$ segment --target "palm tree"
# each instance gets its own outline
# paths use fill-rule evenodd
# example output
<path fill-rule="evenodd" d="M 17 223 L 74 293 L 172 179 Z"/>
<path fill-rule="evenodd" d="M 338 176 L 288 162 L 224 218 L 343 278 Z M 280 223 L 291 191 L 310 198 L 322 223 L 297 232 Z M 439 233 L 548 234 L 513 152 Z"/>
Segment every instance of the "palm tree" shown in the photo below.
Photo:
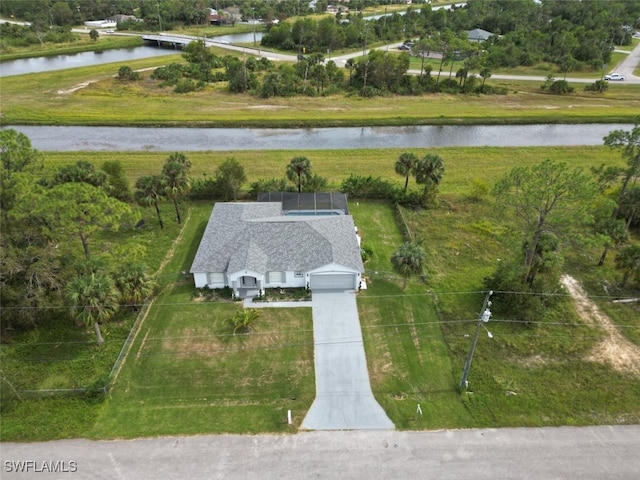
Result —
<path fill-rule="evenodd" d="M 615 258 L 615 269 L 623 271 L 623 277 L 621 283 L 621 287 L 625 287 L 627 281 L 629 276 L 632 275 L 636 277 L 640 276 L 640 245 L 634 244 L 635 245 L 630 245 L 622 249 Z"/>
<path fill-rule="evenodd" d="M 230 320 L 230 322 L 234 328 L 233 332 L 234 336 L 238 331 L 245 333 L 249 333 L 253 328 L 253 325 L 257 319 L 261 316 L 261 312 L 256 309 L 246 309 L 240 306 L 234 315 Z"/>
<path fill-rule="evenodd" d="M 350 58 L 346 61 L 345 66 L 349 71 L 349 85 L 351 85 L 352 81 L 352 73 L 356 66 L 355 60 L 352 58 Z"/>
<path fill-rule="evenodd" d="M 163 167 L 162 174 L 164 178 L 166 195 L 173 200 L 178 224 L 182 223 L 178 204 L 179 198 L 188 192 L 190 187 L 190 182 L 189 173 L 191 164 L 185 154 L 177 152 L 168 157 Z"/>
<path fill-rule="evenodd" d="M 121 267 L 116 274 L 115 279 L 115 284 L 120 292 L 122 303 L 130 307 L 135 311 L 153 292 L 155 286 L 155 282 L 146 272 L 146 268 L 140 264 L 126 264 Z"/>
<path fill-rule="evenodd" d="M 425 255 L 424 251 L 418 243 L 412 242 L 406 242 L 397 249 L 391 256 L 391 262 L 393 267 L 396 272 L 402 275 L 404 280 L 403 285 L 403 289 L 406 289 L 407 279 L 410 275 L 417 274 L 422 272 Z"/>
<path fill-rule="evenodd" d="M 419 184 L 424 184 L 426 189 L 428 184 L 438 185 L 442 179 L 444 172 L 443 160 L 440 156 L 433 154 L 428 154 L 420 160 L 414 167 L 414 174 L 416 177 L 416 182 Z"/>
<path fill-rule="evenodd" d="M 482 83 L 482 87 L 484 90 L 485 83 L 487 79 L 491 77 L 492 74 L 491 73 L 490 69 L 487 67 L 483 67 L 480 71 L 479 73 L 481 78 L 483 79 Z"/>
<path fill-rule="evenodd" d="M 66 296 L 71 305 L 70 312 L 73 318 L 93 327 L 97 338 L 97 345 L 101 346 L 104 342 L 100 328 L 100 323 L 108 321 L 117 313 L 119 306 L 120 294 L 110 276 L 102 273 L 92 273 L 79 276 L 69 283 L 65 291 Z"/>
<path fill-rule="evenodd" d="M 431 204 L 435 198 L 437 191 L 437 187 L 442 179 L 444 171 L 443 160 L 440 156 L 433 154 L 428 154 L 419 161 L 414 167 L 413 172 L 416 178 L 416 183 L 424 185 L 423 198 L 423 203 L 426 205 Z"/>
<path fill-rule="evenodd" d="M 302 184 L 306 183 L 311 177 L 311 163 L 306 157 L 300 156 L 292 158 L 292 159 L 287 167 L 286 174 L 289 180 L 297 184 L 299 194 L 301 191 Z"/>
<path fill-rule="evenodd" d="M 408 186 L 409 177 L 419 160 L 415 154 L 409 152 L 405 152 L 398 157 L 395 164 L 395 172 L 400 175 L 404 175 L 405 179 L 404 192 L 406 193 Z"/>
<path fill-rule="evenodd" d="M 149 175 L 138 178 L 135 185 L 135 197 L 139 204 L 146 206 L 154 206 L 156 211 L 160 226 L 162 229 L 164 226 L 159 207 L 159 201 L 163 199 L 166 189 L 163 178 L 159 175 Z"/>

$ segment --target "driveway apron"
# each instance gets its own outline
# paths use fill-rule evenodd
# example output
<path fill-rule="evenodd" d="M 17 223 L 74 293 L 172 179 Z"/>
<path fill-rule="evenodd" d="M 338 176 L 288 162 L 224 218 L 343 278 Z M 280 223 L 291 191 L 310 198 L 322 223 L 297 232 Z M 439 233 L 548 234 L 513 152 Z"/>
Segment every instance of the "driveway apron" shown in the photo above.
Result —
<path fill-rule="evenodd" d="M 302 429 L 323 430 L 376 429 L 393 429 L 394 425 L 374 398 L 370 385 L 355 295 L 354 291 L 314 291 L 312 298 L 312 306 L 314 333 L 314 346 L 316 389 L 316 397 L 302 424 Z"/>

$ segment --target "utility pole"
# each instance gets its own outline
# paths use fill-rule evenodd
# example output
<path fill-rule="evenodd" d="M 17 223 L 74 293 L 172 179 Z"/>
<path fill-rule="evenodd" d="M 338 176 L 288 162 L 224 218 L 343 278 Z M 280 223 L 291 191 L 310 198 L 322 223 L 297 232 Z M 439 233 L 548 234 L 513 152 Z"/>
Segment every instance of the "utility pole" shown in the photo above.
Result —
<path fill-rule="evenodd" d="M 483 323 L 488 322 L 491 315 L 489 308 L 491 304 L 490 298 L 494 291 L 489 291 L 485 297 L 482 309 L 478 319 L 475 332 L 470 351 L 465 363 L 462 376 L 460 383 L 460 388 L 466 390 L 468 386 L 468 382 L 467 380 L 473 357 L 479 335 L 480 328 L 484 326 Z M 489 331 L 489 336 L 492 337 L 492 336 Z"/>
<path fill-rule="evenodd" d="M 156 3 L 158 18 L 159 24 L 159 28 L 161 32 L 162 30 L 162 22 L 159 8 L 159 4 L 157 3 Z"/>
<path fill-rule="evenodd" d="M 368 21 L 365 21 L 365 32 L 364 37 L 363 52 L 363 56 L 366 56 L 366 49 L 368 32 L 368 28 L 369 26 Z"/>

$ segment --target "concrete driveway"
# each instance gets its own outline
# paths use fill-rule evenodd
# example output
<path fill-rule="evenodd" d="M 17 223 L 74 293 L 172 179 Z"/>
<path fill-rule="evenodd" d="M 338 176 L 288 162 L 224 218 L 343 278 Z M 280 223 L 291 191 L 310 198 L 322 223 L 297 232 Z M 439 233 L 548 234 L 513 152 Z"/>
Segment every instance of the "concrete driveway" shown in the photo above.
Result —
<path fill-rule="evenodd" d="M 374 398 L 371 390 L 355 296 L 354 291 L 315 291 L 312 296 L 316 389 L 316 398 L 300 427 L 304 429 L 323 430 L 382 429 L 393 429 L 394 425 Z"/>

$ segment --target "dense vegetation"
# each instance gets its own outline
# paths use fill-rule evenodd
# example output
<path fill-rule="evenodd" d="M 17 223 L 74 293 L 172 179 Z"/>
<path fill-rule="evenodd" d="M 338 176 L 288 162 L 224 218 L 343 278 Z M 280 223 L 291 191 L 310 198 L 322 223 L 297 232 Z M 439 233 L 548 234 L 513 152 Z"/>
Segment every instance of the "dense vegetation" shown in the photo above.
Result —
<path fill-rule="evenodd" d="M 341 17 L 320 19 L 302 18 L 272 26 L 262 40 L 264 46 L 305 53 L 324 52 L 344 48 L 364 48 L 377 42 L 390 42 L 408 38 L 421 38 L 412 48 L 413 55 L 425 57 L 429 52 L 438 52 L 442 57 L 442 62 L 448 63 L 455 59 L 467 59 L 467 69 L 480 65 L 492 69 L 504 67 L 530 66 L 545 62 L 557 65 L 564 71 L 586 68 L 601 69 L 603 64 L 609 63 L 613 46 L 630 44 L 632 33 L 640 27 L 640 6 L 631 2 L 592 2 L 547 1 L 538 3 L 531 1 L 470 0 L 465 6 L 458 8 L 433 10 L 429 7 L 409 9 L 404 16 L 396 13 L 373 21 L 350 13 L 343 22 Z M 493 35 L 485 42 L 469 41 L 465 32 L 477 28 L 485 29 Z"/>
<path fill-rule="evenodd" d="M 258 60 L 253 57 L 242 60 L 233 56 L 217 57 L 200 41 L 193 41 L 186 47 L 183 56 L 187 60 L 187 64 L 174 63 L 158 68 L 151 74 L 151 78 L 159 81 L 159 87 L 173 86 L 176 93 L 186 93 L 204 89 L 208 83 L 224 83 L 231 93 L 247 93 L 264 98 L 277 97 L 291 97 L 301 94 L 309 96 L 326 96 L 338 93 L 356 93 L 367 97 L 392 93 L 396 94 L 415 95 L 427 92 L 505 94 L 506 89 L 489 86 L 484 82 L 491 74 L 484 68 L 482 82 L 475 76 L 468 76 L 468 70 L 462 75 L 456 74 L 457 80 L 450 78 L 440 80 L 440 74 L 432 76 L 426 68 L 420 76 L 408 75 L 409 58 L 407 54 L 398 54 L 374 50 L 357 62 L 349 59 L 346 65 L 349 71 L 348 79 L 334 61 L 330 60 L 324 64 L 324 55 L 317 53 L 302 57 L 294 64 L 284 62 L 277 64 L 264 57 Z M 123 74 L 122 68 L 117 77 L 123 80 L 132 80 L 131 76 Z"/>
<path fill-rule="evenodd" d="M 268 24 L 268 31 L 261 41 L 264 46 L 306 54 L 331 52 L 346 48 L 364 48 L 379 42 L 391 42 L 409 38 L 421 39 L 412 47 L 412 54 L 423 58 L 435 52 L 440 58 L 439 70 L 456 60 L 465 60 L 461 75 L 473 69 L 530 66 L 547 63 L 556 65 L 563 72 L 584 69 L 601 70 L 610 60 L 614 45 L 630 45 L 633 32 L 640 29 L 640 7 L 637 2 L 621 0 L 607 2 L 598 0 L 588 2 L 553 0 L 543 2 L 492 0 L 471 0 L 459 8 L 433 10 L 430 5 L 420 5 L 420 9 L 409 7 L 404 15 L 392 13 L 373 20 L 364 17 L 361 9 L 386 2 L 361 1 L 349 3 L 350 13 L 333 16 L 300 16 L 325 11 L 327 2 L 318 1 L 313 9 L 307 2 L 294 1 L 278 2 L 242 2 L 232 15 L 234 20 L 262 18 Z M 180 1 L 160 0 L 154 4 L 140 0 L 129 0 L 116 3 L 81 0 L 56 1 L 42 0 L 0 2 L 0 15 L 28 20 L 27 25 L 2 25 L 3 46 L 16 46 L 36 43 L 68 41 L 78 37 L 70 32 L 70 27 L 84 21 L 125 15 L 134 17 L 122 17 L 118 28 L 145 31 L 161 29 L 168 30 L 183 25 L 209 25 L 209 5 L 199 0 Z M 465 32 L 478 27 L 493 34 L 486 42 L 469 41 Z M 231 2 L 217 2 L 217 8 L 231 7 Z"/>

